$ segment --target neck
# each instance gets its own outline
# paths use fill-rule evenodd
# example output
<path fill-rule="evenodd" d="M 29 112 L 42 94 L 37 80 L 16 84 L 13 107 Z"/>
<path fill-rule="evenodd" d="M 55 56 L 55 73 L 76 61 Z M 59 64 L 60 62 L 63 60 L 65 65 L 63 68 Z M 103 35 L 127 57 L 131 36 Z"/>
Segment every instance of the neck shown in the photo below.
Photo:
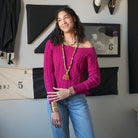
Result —
<path fill-rule="evenodd" d="M 64 37 L 65 41 L 72 42 L 74 42 L 75 38 L 76 40 L 74 32 L 70 33 L 64 33 Z"/>

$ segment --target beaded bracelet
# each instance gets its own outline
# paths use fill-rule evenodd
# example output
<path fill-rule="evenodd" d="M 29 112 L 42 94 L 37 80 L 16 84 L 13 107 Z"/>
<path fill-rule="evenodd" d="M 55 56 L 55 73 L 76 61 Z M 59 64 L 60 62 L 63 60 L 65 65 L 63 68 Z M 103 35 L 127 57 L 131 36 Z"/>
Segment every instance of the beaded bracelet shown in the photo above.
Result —
<path fill-rule="evenodd" d="M 76 94 L 75 90 L 74 89 L 72 85 L 70 88 L 69 86 L 69 96 L 72 96 Z"/>

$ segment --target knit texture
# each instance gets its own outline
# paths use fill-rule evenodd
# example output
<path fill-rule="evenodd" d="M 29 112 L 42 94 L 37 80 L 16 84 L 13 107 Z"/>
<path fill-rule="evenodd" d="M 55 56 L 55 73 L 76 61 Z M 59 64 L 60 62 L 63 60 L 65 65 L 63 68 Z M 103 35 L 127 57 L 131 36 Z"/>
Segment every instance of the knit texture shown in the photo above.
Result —
<path fill-rule="evenodd" d="M 54 87 L 59 88 L 70 88 L 72 85 L 76 93 L 83 93 L 87 95 L 89 94 L 89 89 L 98 86 L 100 83 L 100 72 L 96 54 L 95 49 L 94 47 L 88 48 L 77 48 L 73 61 L 72 66 L 69 73 L 70 79 L 71 80 L 65 80 L 64 81 L 63 76 L 66 72 L 64 66 L 63 55 L 62 50 L 62 46 L 60 45 L 55 46 L 51 43 L 50 39 L 49 42 L 48 40 L 45 47 L 44 58 L 44 77 L 45 87 L 47 92 L 52 92 L 56 91 L 52 88 Z M 75 48 L 70 46 L 64 45 L 65 58 L 66 62 L 67 70 L 69 67 L 73 52 Z M 84 72 L 85 72 L 87 71 L 89 75 L 87 80 L 84 81 L 83 76 Z M 50 97 L 48 102 L 52 102 L 52 100 L 50 100 L 53 97 Z"/>

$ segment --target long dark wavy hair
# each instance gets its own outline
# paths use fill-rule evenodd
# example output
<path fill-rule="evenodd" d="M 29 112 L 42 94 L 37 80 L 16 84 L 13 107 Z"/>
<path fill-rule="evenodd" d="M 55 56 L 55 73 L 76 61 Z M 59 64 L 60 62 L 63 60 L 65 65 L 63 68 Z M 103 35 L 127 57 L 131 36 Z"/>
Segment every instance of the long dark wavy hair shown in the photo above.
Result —
<path fill-rule="evenodd" d="M 62 34 L 63 36 L 61 29 L 59 28 L 58 21 L 58 13 L 62 11 L 64 11 L 69 14 L 71 15 L 71 17 L 76 19 L 74 23 L 74 28 L 76 32 L 75 35 L 77 36 L 78 40 L 78 42 L 83 42 L 85 36 L 84 32 L 84 28 L 78 16 L 73 9 L 72 9 L 68 6 L 65 7 L 57 11 L 56 16 L 56 24 L 55 28 L 52 33 L 50 39 L 53 44 L 54 42 L 54 45 L 62 44 L 63 43 L 63 39 Z"/>

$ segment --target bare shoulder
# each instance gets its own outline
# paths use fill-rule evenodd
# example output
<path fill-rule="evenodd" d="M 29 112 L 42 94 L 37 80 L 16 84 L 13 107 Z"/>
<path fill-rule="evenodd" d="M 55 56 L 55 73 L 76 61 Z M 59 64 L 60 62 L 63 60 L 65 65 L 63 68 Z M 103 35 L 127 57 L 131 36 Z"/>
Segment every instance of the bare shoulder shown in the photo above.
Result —
<path fill-rule="evenodd" d="M 93 44 L 89 41 L 85 41 L 85 47 L 89 48 L 93 47 Z"/>
<path fill-rule="evenodd" d="M 93 45 L 90 41 L 86 41 L 86 40 L 82 43 L 80 43 L 80 47 L 85 48 L 92 48 L 93 46 Z"/>

